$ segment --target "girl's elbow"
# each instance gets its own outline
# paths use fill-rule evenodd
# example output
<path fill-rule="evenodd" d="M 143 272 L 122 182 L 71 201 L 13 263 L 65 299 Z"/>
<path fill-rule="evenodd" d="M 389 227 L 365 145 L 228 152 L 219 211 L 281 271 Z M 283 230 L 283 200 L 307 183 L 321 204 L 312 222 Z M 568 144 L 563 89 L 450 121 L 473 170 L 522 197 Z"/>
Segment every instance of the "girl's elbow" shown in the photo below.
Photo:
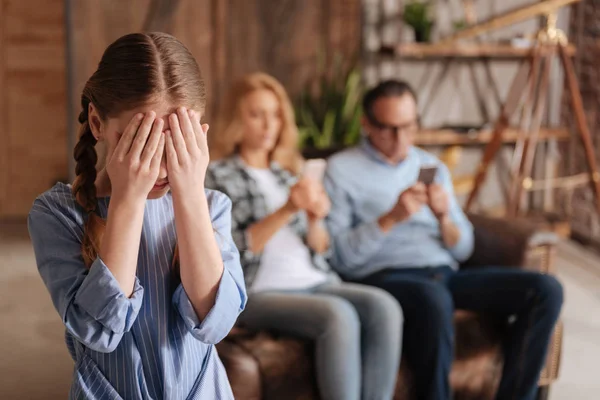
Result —
<path fill-rule="evenodd" d="M 65 322 L 66 329 L 75 339 L 89 349 L 102 353 L 111 353 L 118 347 L 124 335 L 123 332 L 118 333 L 109 329 L 97 322 L 82 321 L 79 323 L 73 323 L 73 318 Z"/>
<path fill-rule="evenodd" d="M 122 334 L 101 332 L 97 334 L 90 337 L 78 338 L 79 341 L 86 347 L 94 351 L 101 353 L 111 353 L 115 351 L 119 345 L 123 336 Z"/>

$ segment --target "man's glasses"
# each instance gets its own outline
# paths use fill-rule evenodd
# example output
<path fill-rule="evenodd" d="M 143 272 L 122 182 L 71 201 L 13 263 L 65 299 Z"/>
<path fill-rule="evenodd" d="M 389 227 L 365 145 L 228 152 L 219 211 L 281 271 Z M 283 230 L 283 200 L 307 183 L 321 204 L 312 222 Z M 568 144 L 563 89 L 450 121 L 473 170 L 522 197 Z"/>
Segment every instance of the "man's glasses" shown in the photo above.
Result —
<path fill-rule="evenodd" d="M 399 125 L 392 125 L 383 123 L 377 120 L 375 117 L 367 115 L 369 122 L 377 129 L 378 133 L 382 135 L 398 137 L 400 133 L 415 134 L 417 131 L 419 126 L 419 122 L 418 118 L 411 122 L 405 124 Z"/>

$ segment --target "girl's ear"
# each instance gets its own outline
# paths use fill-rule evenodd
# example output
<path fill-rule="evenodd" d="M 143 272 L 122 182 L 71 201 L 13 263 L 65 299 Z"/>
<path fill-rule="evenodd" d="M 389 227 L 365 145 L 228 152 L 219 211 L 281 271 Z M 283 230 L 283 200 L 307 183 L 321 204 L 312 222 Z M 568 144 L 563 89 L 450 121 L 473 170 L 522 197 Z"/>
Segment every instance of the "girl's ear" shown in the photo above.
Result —
<path fill-rule="evenodd" d="M 97 141 L 102 141 L 104 138 L 104 124 L 95 106 L 90 102 L 88 109 L 88 122 L 93 135 Z"/>

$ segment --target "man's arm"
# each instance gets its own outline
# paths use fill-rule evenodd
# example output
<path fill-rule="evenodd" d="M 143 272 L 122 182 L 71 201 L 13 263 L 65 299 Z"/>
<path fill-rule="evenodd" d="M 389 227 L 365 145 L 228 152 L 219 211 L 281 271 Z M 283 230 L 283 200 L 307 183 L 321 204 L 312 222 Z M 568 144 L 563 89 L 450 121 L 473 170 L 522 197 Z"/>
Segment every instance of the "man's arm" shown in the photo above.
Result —
<path fill-rule="evenodd" d="M 444 245 L 448 248 L 452 248 L 457 245 L 460 239 L 461 235 L 460 229 L 452 222 L 451 218 L 447 215 L 439 220 L 441 234 Z"/>
<path fill-rule="evenodd" d="M 443 242 L 446 247 L 457 261 L 462 262 L 469 258 L 473 251 L 474 241 L 473 229 L 472 225 L 464 213 L 457 200 L 454 193 L 452 181 L 450 173 L 445 165 L 440 164 L 438 175 L 438 183 L 446 194 L 448 203 L 447 208 L 447 212 L 441 215 L 437 215 L 440 226 L 440 231 Z"/>
<path fill-rule="evenodd" d="M 325 221 L 330 235 L 333 253 L 333 265 L 338 271 L 350 273 L 365 264 L 381 247 L 387 234 L 381 228 L 377 219 L 353 225 L 354 205 L 350 191 L 344 187 L 344 178 L 335 172 L 334 168 L 329 164 L 324 181 L 325 187 L 331 201 L 332 207 Z"/>

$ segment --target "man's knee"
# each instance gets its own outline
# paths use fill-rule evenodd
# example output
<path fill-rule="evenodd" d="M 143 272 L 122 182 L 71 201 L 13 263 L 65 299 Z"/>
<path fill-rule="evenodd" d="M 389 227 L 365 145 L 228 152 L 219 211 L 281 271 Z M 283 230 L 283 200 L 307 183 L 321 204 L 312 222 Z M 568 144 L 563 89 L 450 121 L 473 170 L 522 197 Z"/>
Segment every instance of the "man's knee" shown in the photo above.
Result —
<path fill-rule="evenodd" d="M 534 278 L 533 285 L 533 289 L 536 293 L 536 297 L 541 301 L 544 307 L 551 311 L 553 311 L 557 314 L 559 313 L 563 303 L 564 295 L 562 284 L 553 276 L 545 274 L 539 274 Z"/>
<path fill-rule="evenodd" d="M 420 294 L 414 300 L 416 303 L 417 313 L 422 312 L 422 317 L 432 329 L 452 329 L 454 306 L 453 300 L 450 292 L 444 285 L 432 284 L 424 287 Z"/>

